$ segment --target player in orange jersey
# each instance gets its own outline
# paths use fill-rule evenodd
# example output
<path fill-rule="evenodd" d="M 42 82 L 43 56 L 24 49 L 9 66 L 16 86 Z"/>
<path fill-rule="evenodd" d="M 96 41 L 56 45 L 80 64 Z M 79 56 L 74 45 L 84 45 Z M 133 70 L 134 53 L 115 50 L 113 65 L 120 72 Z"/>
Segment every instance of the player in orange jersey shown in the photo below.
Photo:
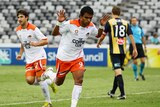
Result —
<path fill-rule="evenodd" d="M 100 25 L 98 30 L 92 22 L 91 22 L 94 13 L 92 8 L 88 6 L 85 6 L 81 9 L 80 14 L 78 19 L 70 20 L 66 21 L 65 11 L 63 10 L 61 10 L 57 13 L 58 17 L 56 26 L 53 29 L 52 35 L 54 36 L 61 35 L 61 39 L 58 50 L 57 54 L 56 67 L 57 71 L 57 75 L 55 79 L 55 83 L 59 86 L 62 85 L 65 79 L 67 73 L 70 72 L 72 73 L 74 81 L 74 87 L 72 92 L 72 96 L 71 107 L 76 107 L 82 90 L 82 84 L 85 70 L 86 70 L 84 66 L 84 58 L 83 60 L 84 55 L 83 48 L 84 48 L 84 44 L 87 38 L 93 36 L 99 36 L 102 34 L 104 26 L 103 25 L 105 24 L 109 17 L 108 15 L 104 15 L 100 20 Z"/>
<path fill-rule="evenodd" d="M 31 85 L 40 85 L 45 98 L 45 104 L 41 107 L 50 107 L 52 106 L 48 86 L 49 84 L 54 89 L 52 80 L 48 79 L 42 81 L 41 79 L 41 75 L 45 72 L 46 68 L 46 53 L 43 47 L 43 46 L 48 44 L 48 41 L 46 36 L 34 25 L 28 22 L 29 16 L 28 12 L 25 10 L 21 10 L 23 9 L 19 10 L 18 10 L 17 14 L 19 25 L 16 29 L 16 32 L 19 39 L 21 43 L 20 51 L 18 55 L 17 56 L 17 60 L 20 60 L 22 56 L 23 53 L 25 53 L 26 63 L 26 70 L 25 74 L 26 78 L 26 82 Z M 54 76 L 53 72 L 51 75 Z"/>

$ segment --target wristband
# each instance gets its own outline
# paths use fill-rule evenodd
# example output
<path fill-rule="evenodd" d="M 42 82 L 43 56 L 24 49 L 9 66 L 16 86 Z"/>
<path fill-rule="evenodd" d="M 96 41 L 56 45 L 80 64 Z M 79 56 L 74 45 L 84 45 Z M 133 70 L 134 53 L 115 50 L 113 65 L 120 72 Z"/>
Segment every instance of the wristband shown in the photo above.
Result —
<path fill-rule="evenodd" d="M 56 24 L 58 26 L 59 26 L 63 23 L 58 21 L 57 21 Z"/>
<path fill-rule="evenodd" d="M 104 31 L 104 26 L 100 25 L 99 24 L 99 29 L 103 29 Z"/>

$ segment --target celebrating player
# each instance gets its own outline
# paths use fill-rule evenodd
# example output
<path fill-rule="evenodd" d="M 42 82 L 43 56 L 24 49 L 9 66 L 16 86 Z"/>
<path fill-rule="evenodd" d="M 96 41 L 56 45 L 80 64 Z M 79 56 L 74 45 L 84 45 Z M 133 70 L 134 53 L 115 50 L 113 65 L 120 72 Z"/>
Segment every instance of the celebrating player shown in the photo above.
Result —
<path fill-rule="evenodd" d="M 121 11 L 119 7 L 115 6 L 112 9 L 112 19 L 111 19 L 106 23 L 105 27 L 104 32 L 101 36 L 97 44 L 98 49 L 104 39 L 107 33 L 109 33 L 110 51 L 110 56 L 115 74 L 113 85 L 113 86 L 112 90 L 108 92 L 108 95 L 111 97 L 113 97 L 118 86 L 120 90 L 120 94 L 117 99 L 126 99 L 126 97 L 124 89 L 124 84 L 122 75 L 123 65 L 125 57 L 126 51 L 126 35 L 129 35 L 133 48 L 133 57 L 135 58 L 137 56 L 137 52 L 135 44 L 132 36 L 132 32 L 129 24 L 124 20 L 120 18 L 120 15 Z"/>
<path fill-rule="evenodd" d="M 54 36 L 61 35 L 61 39 L 58 50 L 57 54 L 56 67 L 57 71 L 57 75 L 55 81 L 55 82 L 58 86 L 62 85 L 65 79 L 66 75 L 69 71 L 72 73 L 74 81 L 74 87 L 72 92 L 72 96 L 71 107 L 76 107 L 79 98 L 82 90 L 82 85 L 84 73 L 85 72 L 84 61 L 83 56 L 84 58 L 84 54 L 83 50 L 84 44 L 87 38 L 91 36 L 98 36 L 102 34 L 104 25 L 108 19 L 109 17 L 108 15 L 104 15 L 100 20 L 100 27 L 98 31 L 97 29 L 93 23 L 91 22 L 94 13 L 92 8 L 88 6 L 84 6 L 81 10 L 80 12 L 79 19 L 77 19 L 65 21 L 66 19 L 65 12 L 64 10 L 60 10 L 57 14 L 58 16 L 58 20 L 56 26 L 54 27 L 52 35 Z"/>
<path fill-rule="evenodd" d="M 17 14 L 19 25 L 16 29 L 16 32 L 19 39 L 21 43 L 20 51 L 18 55 L 17 56 L 17 60 L 20 60 L 22 56 L 23 53 L 25 53 L 26 63 L 26 72 L 25 74 L 27 83 L 31 85 L 36 85 L 40 84 L 41 87 L 45 98 L 45 104 L 41 107 L 50 107 L 52 106 L 48 86 L 49 84 L 55 93 L 55 88 L 53 83 L 51 82 L 54 80 L 47 79 L 43 81 L 41 81 L 41 76 L 46 69 L 46 53 L 43 47 L 44 45 L 48 44 L 48 40 L 47 39 L 36 26 L 28 22 L 29 16 L 28 12 L 25 10 L 21 10 L 23 9 L 19 10 L 18 10 Z M 51 75 L 54 76 L 53 72 Z"/>
<path fill-rule="evenodd" d="M 137 19 L 136 17 L 132 17 L 131 20 L 131 27 L 133 34 L 134 39 L 135 41 L 138 54 L 139 55 L 135 58 L 132 57 L 133 61 L 132 67 L 134 72 L 134 76 L 136 81 L 139 80 L 137 72 L 137 64 L 138 64 L 137 60 L 139 57 L 141 62 L 140 67 L 140 71 L 139 75 L 141 76 L 142 80 L 145 80 L 144 74 L 143 74 L 145 63 L 145 53 L 143 52 L 147 52 L 146 47 L 146 43 L 143 30 L 137 23 Z M 132 54 L 133 48 L 131 44 L 130 44 L 129 48 L 130 54 Z M 143 50 L 143 46 L 144 44 L 144 48 Z"/>

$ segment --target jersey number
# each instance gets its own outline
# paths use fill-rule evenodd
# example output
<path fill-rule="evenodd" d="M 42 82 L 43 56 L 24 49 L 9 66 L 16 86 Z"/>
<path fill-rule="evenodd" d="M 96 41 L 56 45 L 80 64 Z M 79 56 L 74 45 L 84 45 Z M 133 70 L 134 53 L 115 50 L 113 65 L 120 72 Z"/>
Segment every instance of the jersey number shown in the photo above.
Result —
<path fill-rule="evenodd" d="M 126 34 L 126 27 L 123 25 L 117 26 L 119 25 L 115 25 L 115 37 L 124 37 Z"/>
<path fill-rule="evenodd" d="M 24 41 L 24 47 L 27 49 L 31 48 L 30 47 L 30 42 L 26 41 Z"/>

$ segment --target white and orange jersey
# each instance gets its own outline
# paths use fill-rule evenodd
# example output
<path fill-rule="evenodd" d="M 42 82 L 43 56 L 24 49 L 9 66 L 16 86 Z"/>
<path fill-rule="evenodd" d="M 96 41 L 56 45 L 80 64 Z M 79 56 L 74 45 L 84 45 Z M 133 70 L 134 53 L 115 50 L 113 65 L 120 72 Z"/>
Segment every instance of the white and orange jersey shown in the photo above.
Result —
<path fill-rule="evenodd" d="M 33 42 L 37 42 L 43 39 L 47 39 L 46 35 L 45 37 L 44 35 L 36 26 L 30 23 L 29 22 L 26 29 L 21 29 L 23 28 L 19 25 L 16 29 L 16 32 L 19 39 L 24 48 L 26 61 L 27 65 L 28 63 L 32 63 L 38 60 L 42 59 L 46 59 L 46 53 L 43 47 L 44 46 L 33 47 L 35 46 L 30 46 L 30 42 L 32 41 Z"/>
<path fill-rule="evenodd" d="M 63 22 L 60 26 L 59 31 L 62 36 L 61 39 L 58 50 L 57 54 L 57 58 L 63 61 L 71 61 L 84 56 L 84 54 L 83 50 L 84 44 L 86 40 L 89 36 L 96 36 L 98 33 L 98 31 L 94 24 L 91 21 L 90 24 L 86 27 L 81 27 L 78 19 L 74 19 L 76 20 L 69 20 L 65 22 Z"/>

